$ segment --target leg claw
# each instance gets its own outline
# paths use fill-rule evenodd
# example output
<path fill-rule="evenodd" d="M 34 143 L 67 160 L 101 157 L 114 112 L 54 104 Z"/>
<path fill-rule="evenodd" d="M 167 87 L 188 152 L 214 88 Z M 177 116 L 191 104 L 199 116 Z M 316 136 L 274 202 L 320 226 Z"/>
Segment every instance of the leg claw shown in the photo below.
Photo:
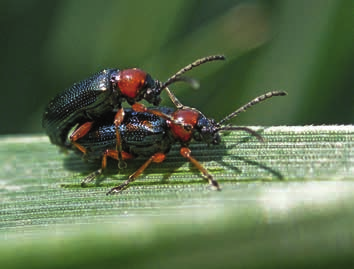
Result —
<path fill-rule="evenodd" d="M 109 190 L 106 194 L 106 195 L 119 194 L 123 191 L 123 187 L 119 186 L 117 187 L 115 187 Z"/>

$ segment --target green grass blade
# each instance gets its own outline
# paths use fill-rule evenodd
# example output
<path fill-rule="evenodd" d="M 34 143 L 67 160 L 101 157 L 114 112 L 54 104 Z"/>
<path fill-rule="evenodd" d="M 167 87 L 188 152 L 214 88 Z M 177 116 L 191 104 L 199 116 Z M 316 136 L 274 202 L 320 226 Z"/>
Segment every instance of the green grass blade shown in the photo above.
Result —
<path fill-rule="evenodd" d="M 247 268 L 285 266 L 297 268 L 318 266 L 339 267 L 353 265 L 354 233 L 354 209 L 354 126 L 307 126 L 303 127 L 253 127 L 267 140 L 262 143 L 242 132 L 233 132 L 223 135 L 223 145 L 206 147 L 202 144 L 191 144 L 193 156 L 203 164 L 219 182 L 223 189 L 219 192 L 210 191 L 197 170 L 179 156 L 178 148 L 174 148 L 164 163 L 151 165 L 139 179 L 120 195 L 106 196 L 106 191 L 128 177 L 145 160 L 139 159 L 128 163 L 128 169 L 116 174 L 116 164 L 113 160 L 105 180 L 97 187 L 94 183 L 87 188 L 80 187 L 81 179 L 100 166 L 84 163 L 78 156 L 71 154 L 62 154 L 43 136 L 4 136 L 0 138 L 0 161 L 2 174 L 0 178 L 0 263 L 2 268 L 23 268 L 29 265 L 44 268 L 62 267 L 89 268 L 112 265 L 131 268 L 160 268 L 202 267 Z"/>

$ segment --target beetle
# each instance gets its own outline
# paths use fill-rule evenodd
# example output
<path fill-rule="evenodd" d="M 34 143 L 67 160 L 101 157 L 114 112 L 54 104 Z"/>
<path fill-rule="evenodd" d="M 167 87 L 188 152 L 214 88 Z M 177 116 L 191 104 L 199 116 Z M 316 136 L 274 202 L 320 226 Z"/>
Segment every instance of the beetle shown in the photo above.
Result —
<path fill-rule="evenodd" d="M 220 190 L 219 184 L 207 170 L 192 156 L 189 145 L 192 140 L 203 142 L 207 144 L 218 145 L 221 141 L 220 132 L 232 130 L 247 132 L 261 141 L 263 141 L 262 137 L 250 128 L 223 124 L 236 116 L 250 107 L 274 96 L 283 96 L 287 93 L 283 91 L 271 91 L 252 100 L 227 116 L 217 123 L 212 119 L 208 118 L 196 109 L 182 105 L 176 97 L 167 88 L 166 90 L 177 109 L 165 108 L 153 108 L 146 110 L 138 111 L 128 110 L 124 111 L 126 116 L 118 128 L 122 138 L 122 155 L 123 159 L 131 159 L 138 156 L 147 157 L 147 161 L 126 180 L 121 184 L 111 189 L 107 194 L 119 193 L 128 187 L 152 162 L 159 163 L 163 161 L 173 145 L 177 143 L 180 144 L 180 154 L 191 162 L 202 174 L 206 178 L 213 189 Z M 116 112 L 111 112 L 110 118 L 103 122 L 97 122 L 92 125 L 89 132 L 80 138 L 71 140 L 77 153 L 83 153 L 84 160 L 93 161 L 101 160 L 101 167 L 85 178 L 82 183 L 83 186 L 97 177 L 102 174 L 107 165 L 107 157 L 118 159 L 118 153 L 116 149 L 115 128 L 111 121 Z M 158 111 L 160 116 L 151 113 L 152 109 Z"/>
<path fill-rule="evenodd" d="M 177 81 L 186 81 L 194 84 L 193 80 L 183 77 L 182 74 L 202 64 L 212 61 L 226 59 L 221 55 L 214 55 L 199 59 L 183 68 L 176 73 L 163 83 L 152 78 L 151 75 L 142 70 L 135 68 L 122 70 L 116 69 L 105 69 L 93 75 L 88 78 L 76 83 L 52 99 L 45 109 L 42 120 L 42 125 L 50 139 L 50 142 L 63 148 L 70 148 L 70 143 L 67 139 L 68 133 L 74 126 L 83 124 L 87 122 L 92 122 L 103 118 L 113 110 L 117 110 L 114 120 L 115 125 L 119 126 L 124 117 L 124 111 L 122 107 L 122 103 L 125 99 L 130 105 L 140 107 L 137 103 L 143 99 L 156 106 L 161 102 L 160 93 L 171 84 Z M 90 129 L 82 129 L 81 134 L 82 135 Z M 117 140 L 119 141 L 119 135 L 117 131 Z"/>

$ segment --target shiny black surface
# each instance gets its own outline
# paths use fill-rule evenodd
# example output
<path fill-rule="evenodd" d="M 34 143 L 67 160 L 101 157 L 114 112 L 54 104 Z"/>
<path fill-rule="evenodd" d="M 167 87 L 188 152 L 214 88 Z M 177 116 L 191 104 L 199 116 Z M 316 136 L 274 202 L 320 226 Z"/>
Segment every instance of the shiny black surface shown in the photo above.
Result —
<path fill-rule="evenodd" d="M 118 70 L 116 69 L 107 69 L 97 73 L 90 77 L 75 84 L 52 99 L 46 108 L 43 116 L 42 125 L 50 139 L 52 143 L 63 147 L 67 147 L 67 137 L 69 130 L 73 128 L 76 124 L 81 124 L 103 116 L 108 112 L 122 102 L 118 95 L 117 91 L 115 91 L 111 82 L 111 77 L 117 74 Z"/>
<path fill-rule="evenodd" d="M 149 113 L 136 112 L 130 109 L 125 109 L 125 115 L 124 120 L 119 127 L 120 136 L 121 134 L 123 152 L 124 151 L 131 154 L 134 156 L 140 156 L 151 157 L 155 152 L 167 153 L 175 141 L 170 132 L 167 121 L 159 117 Z M 116 150 L 116 136 L 115 127 L 113 123 L 115 112 L 111 111 L 105 119 L 94 123 L 88 134 L 76 141 L 79 144 L 84 147 L 87 151 L 84 158 L 91 161 L 101 160 L 104 153 L 107 149 Z M 173 110 L 168 108 L 158 108 L 166 114 L 171 114 Z"/>

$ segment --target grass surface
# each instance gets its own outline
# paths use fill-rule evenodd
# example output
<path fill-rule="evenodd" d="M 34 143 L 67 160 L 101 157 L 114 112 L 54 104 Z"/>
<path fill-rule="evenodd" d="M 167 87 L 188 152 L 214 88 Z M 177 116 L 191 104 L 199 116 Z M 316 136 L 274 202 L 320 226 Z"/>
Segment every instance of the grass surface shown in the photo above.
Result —
<path fill-rule="evenodd" d="M 226 268 L 305 267 L 324 266 L 340 268 L 354 263 L 354 145 L 354 126 L 307 126 L 303 127 L 254 127 L 267 140 L 264 144 L 241 132 L 231 132 L 223 136 L 223 145 L 207 147 L 201 144 L 193 144 L 191 148 L 194 156 L 213 174 L 223 189 L 219 192 L 210 191 L 197 170 L 178 155 L 178 147 L 172 151 L 164 163 L 151 165 L 141 177 L 120 195 L 106 196 L 105 192 L 125 179 L 145 161 L 140 159 L 128 163 L 128 169 L 116 174 L 116 163 L 112 162 L 105 181 L 98 185 L 92 184 L 82 189 L 80 183 L 83 177 L 96 169 L 100 165 L 86 164 L 75 154 L 62 154 L 43 136 L 14 137 L 10 136 L 0 138 L 0 162 L 2 174 L 0 178 L 0 263 L 2 268 L 23 268 L 29 265 L 39 268 L 89 268 L 112 265 L 128 268 L 165 268 L 198 267 L 209 268 L 222 267 Z"/>

